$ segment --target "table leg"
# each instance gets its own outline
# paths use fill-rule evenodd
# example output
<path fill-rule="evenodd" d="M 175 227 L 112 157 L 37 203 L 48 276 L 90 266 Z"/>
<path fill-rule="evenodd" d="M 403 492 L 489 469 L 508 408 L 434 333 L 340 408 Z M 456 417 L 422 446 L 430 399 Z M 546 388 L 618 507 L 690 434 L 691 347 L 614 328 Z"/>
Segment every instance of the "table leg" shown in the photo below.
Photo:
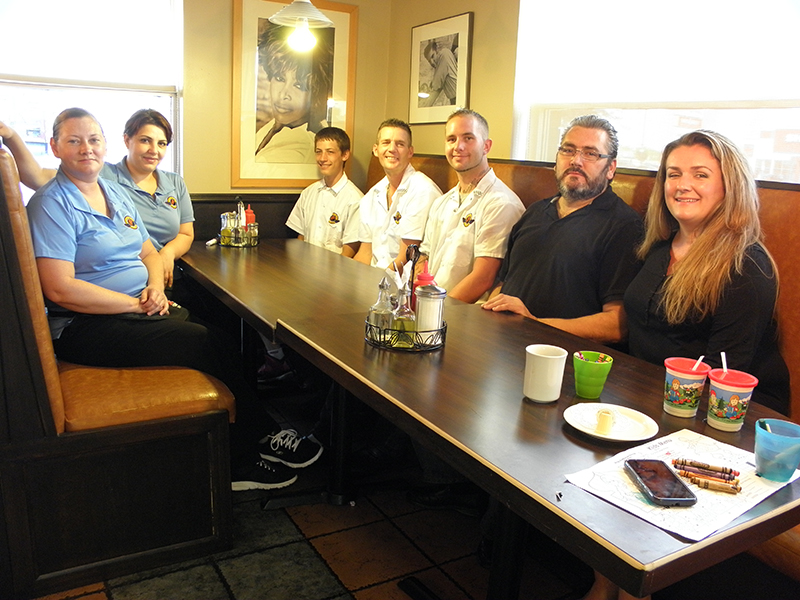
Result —
<path fill-rule="evenodd" d="M 509 600 L 518 598 L 519 594 L 524 552 L 525 538 L 528 525 L 525 521 L 505 505 L 501 505 L 498 517 L 499 532 L 493 549 L 492 564 L 487 595 L 487 600 Z"/>
<path fill-rule="evenodd" d="M 245 376 L 248 383 L 252 386 L 254 390 L 257 389 L 257 376 L 260 365 L 258 359 L 259 355 L 258 348 L 261 342 L 259 334 L 242 319 L 240 321 L 240 329 L 241 351 Z"/>
<path fill-rule="evenodd" d="M 329 484 L 328 497 L 329 504 L 342 505 L 349 502 L 352 495 L 348 479 L 347 459 L 350 453 L 351 443 L 351 434 L 349 414 L 351 402 L 345 389 L 340 384 L 334 384 L 332 409 L 331 414 L 331 443 L 333 458 L 331 477 Z"/>

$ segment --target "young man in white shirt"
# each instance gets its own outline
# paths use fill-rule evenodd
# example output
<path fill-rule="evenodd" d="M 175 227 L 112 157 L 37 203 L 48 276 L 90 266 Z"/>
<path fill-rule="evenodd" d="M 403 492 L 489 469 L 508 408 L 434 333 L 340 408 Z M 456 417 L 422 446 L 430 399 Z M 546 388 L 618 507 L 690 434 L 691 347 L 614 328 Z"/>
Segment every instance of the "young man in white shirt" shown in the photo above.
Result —
<path fill-rule="evenodd" d="M 447 290 L 449 296 L 472 304 L 487 295 L 492 288 L 506 252 L 508 235 L 525 209 L 519 197 L 495 175 L 488 163 L 488 154 L 492 145 L 485 118 L 478 113 L 468 109 L 459 109 L 450 116 L 445 126 L 445 157 L 458 176 L 458 184 L 434 202 L 430 211 L 421 248 L 422 254 L 428 257 L 428 270 L 433 274 L 437 284 Z"/>
<path fill-rule="evenodd" d="M 442 194 L 438 186 L 424 174 L 415 170 L 409 163 L 413 154 L 412 136 L 410 126 L 400 119 L 388 119 L 380 125 L 373 153 L 378 159 L 386 176 L 366 193 L 361 202 L 361 224 L 359 232 L 360 248 L 354 259 L 384 269 L 394 263 L 396 269 L 401 270 L 406 261 L 406 250 L 409 245 L 421 243 L 431 203 Z"/>
<path fill-rule="evenodd" d="M 359 247 L 360 202 L 363 194 L 353 182 L 349 180 L 344 170 L 345 165 L 350 156 L 350 138 L 346 132 L 336 127 L 327 127 L 320 130 L 315 137 L 315 157 L 323 179 L 304 189 L 285 224 L 298 233 L 298 238 L 348 257 L 354 257 Z"/>

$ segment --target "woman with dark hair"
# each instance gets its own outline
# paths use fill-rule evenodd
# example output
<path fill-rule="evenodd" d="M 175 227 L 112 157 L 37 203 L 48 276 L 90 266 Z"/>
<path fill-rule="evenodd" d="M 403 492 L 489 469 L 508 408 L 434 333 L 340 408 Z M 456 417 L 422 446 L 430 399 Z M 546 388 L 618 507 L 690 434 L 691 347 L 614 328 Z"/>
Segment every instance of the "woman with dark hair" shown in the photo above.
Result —
<path fill-rule="evenodd" d="M 705 354 L 705 361 L 714 367 L 721 366 L 720 352 L 726 352 L 728 366 L 750 373 L 760 380 L 754 394 L 755 400 L 785 414 L 789 407 L 789 374 L 778 347 L 775 311 L 778 289 L 778 273 L 775 263 L 763 243 L 758 211 L 759 202 L 755 184 L 745 158 L 732 142 L 720 134 L 709 131 L 694 131 L 668 144 L 664 151 L 645 219 L 646 233 L 637 255 L 645 264 L 627 290 L 623 300 L 628 319 L 630 354 L 660 365 L 669 356 L 698 357 Z"/>
<path fill-rule="evenodd" d="M 124 141 L 129 154 L 116 164 L 104 164 L 99 177 L 119 183 L 133 200 L 150 235 L 153 244 L 162 259 L 165 285 L 171 288 L 174 277 L 174 262 L 188 251 L 194 239 L 194 215 L 190 197 L 184 181 L 180 175 L 158 169 L 173 135 L 172 127 L 162 114 L 152 109 L 142 109 L 133 114 L 126 123 L 124 131 Z M 0 123 L 0 135 L 16 159 L 21 182 L 32 189 L 37 190 L 56 175 L 56 170 L 42 168 L 19 137 L 12 129 Z"/>

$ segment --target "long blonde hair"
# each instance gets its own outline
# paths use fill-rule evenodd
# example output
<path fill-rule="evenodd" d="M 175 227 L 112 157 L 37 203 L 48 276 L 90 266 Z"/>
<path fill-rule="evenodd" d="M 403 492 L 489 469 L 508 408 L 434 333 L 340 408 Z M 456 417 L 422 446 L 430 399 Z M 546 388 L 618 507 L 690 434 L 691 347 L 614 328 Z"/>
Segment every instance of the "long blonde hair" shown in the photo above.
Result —
<path fill-rule="evenodd" d="M 646 230 L 644 240 L 636 252 L 642 261 L 656 243 L 669 239 L 678 228 L 678 222 L 668 210 L 665 199 L 666 161 L 677 147 L 700 145 L 706 147 L 720 163 L 725 193 L 723 200 L 709 216 L 687 254 L 678 262 L 664 284 L 662 305 L 667 321 L 673 325 L 689 319 L 698 321 L 714 313 L 733 272 L 742 273 L 747 247 L 760 243 L 772 264 L 773 276 L 777 278 L 777 270 L 774 261 L 762 243 L 762 234 L 758 215 L 759 201 L 755 183 L 745 158 L 732 142 L 720 134 L 711 131 L 701 130 L 686 134 L 665 147 L 645 218 Z"/>

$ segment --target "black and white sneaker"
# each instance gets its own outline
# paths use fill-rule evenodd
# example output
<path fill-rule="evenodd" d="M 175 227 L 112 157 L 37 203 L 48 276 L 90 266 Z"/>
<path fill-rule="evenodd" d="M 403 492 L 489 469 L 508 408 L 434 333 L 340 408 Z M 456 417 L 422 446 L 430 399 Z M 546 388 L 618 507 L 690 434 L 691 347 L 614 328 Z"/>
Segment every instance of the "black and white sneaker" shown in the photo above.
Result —
<path fill-rule="evenodd" d="M 323 447 L 313 436 L 299 436 L 294 429 L 285 429 L 265 437 L 259 442 L 259 453 L 263 459 L 276 463 L 282 463 L 287 466 L 295 469 L 307 467 L 316 461 L 322 455 Z"/>
<path fill-rule="evenodd" d="M 293 483 L 297 480 L 297 475 L 284 466 L 280 464 L 271 463 L 264 460 L 259 460 L 252 467 L 243 470 L 234 474 L 233 480 L 231 486 L 233 491 L 240 491 L 261 489 L 266 490 L 283 488 Z"/>

